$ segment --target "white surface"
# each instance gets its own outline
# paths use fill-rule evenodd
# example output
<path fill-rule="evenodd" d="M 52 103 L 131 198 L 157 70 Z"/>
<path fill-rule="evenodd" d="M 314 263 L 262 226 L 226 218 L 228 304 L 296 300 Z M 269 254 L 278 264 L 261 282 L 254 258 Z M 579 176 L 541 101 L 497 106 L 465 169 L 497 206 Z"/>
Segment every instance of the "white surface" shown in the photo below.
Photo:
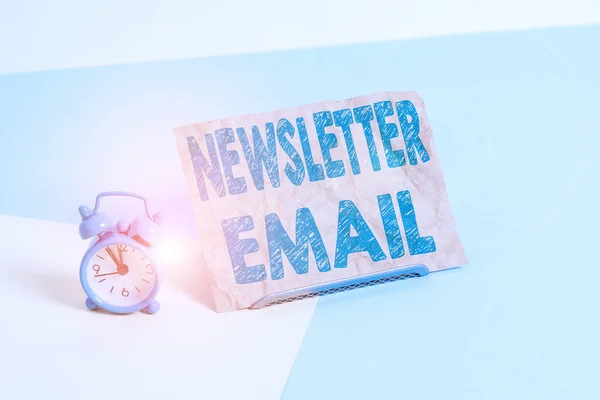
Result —
<path fill-rule="evenodd" d="M 161 310 L 153 316 L 139 313 L 122 316 L 87 310 L 84 305 L 85 296 L 79 284 L 79 263 L 88 243 L 79 239 L 75 225 L 0 215 L 0 399 L 152 399 L 156 398 L 185 399 L 279 399 L 314 308 L 316 299 L 260 310 L 218 314 L 208 308 L 200 268 L 194 268 L 190 262 L 194 257 L 189 242 L 178 241 L 187 254 L 185 265 L 169 266 L 158 299 L 161 303 Z"/>
<path fill-rule="evenodd" d="M 450 34 L 496 31 L 600 23 L 600 2 L 596 0 L 424 0 L 304 0 L 300 2 L 273 0 L 218 0 L 167 0 L 107 0 L 100 2 L 61 0 L 46 2 L 35 0 L 0 1 L 0 73 L 7 73 L 73 67 L 255 52 L 401 39 Z"/>

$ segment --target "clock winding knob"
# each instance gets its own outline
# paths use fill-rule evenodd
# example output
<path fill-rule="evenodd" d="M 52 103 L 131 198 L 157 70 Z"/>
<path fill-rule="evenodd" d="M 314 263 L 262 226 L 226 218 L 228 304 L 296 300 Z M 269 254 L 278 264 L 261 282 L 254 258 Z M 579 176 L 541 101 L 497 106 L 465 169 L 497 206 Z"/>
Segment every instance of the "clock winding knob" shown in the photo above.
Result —
<path fill-rule="evenodd" d="M 117 224 L 117 229 L 119 232 L 120 233 L 127 233 L 130 227 L 130 226 L 129 222 L 123 220 L 119 220 Z"/>

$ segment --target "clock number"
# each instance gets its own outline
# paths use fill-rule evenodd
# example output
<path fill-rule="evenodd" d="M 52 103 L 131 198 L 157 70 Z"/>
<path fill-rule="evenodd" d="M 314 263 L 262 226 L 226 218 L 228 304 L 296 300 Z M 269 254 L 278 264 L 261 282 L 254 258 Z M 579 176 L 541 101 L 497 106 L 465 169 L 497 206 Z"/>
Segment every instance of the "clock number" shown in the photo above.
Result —
<path fill-rule="evenodd" d="M 154 274 L 154 270 L 152 265 L 150 264 L 149 264 L 145 266 L 147 267 L 145 268 L 148 268 L 147 274 Z"/>
<path fill-rule="evenodd" d="M 123 288 L 122 292 L 122 296 L 124 297 L 128 297 L 129 296 L 129 292 L 125 289 L 127 288 Z"/>
<path fill-rule="evenodd" d="M 96 272 L 94 273 L 98 274 L 100 271 L 100 266 L 96 264 L 91 268 Z"/>
<path fill-rule="evenodd" d="M 127 246 L 125 245 L 117 245 L 117 248 L 119 252 L 127 252 Z"/>

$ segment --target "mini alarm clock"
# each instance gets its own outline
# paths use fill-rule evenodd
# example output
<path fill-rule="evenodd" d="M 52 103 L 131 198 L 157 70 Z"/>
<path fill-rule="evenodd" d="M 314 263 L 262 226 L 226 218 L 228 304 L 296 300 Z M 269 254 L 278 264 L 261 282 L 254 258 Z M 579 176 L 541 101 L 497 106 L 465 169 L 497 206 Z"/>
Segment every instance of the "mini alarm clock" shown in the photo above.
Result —
<path fill-rule="evenodd" d="M 141 195 L 125 192 L 106 192 L 98 195 L 94 209 L 90 211 L 89 207 L 83 205 L 78 208 L 82 221 L 79 226 L 80 237 L 84 240 L 94 237 L 87 251 L 84 255 L 80 267 L 80 280 L 84 291 L 87 296 L 85 303 L 88 309 L 93 310 L 100 308 L 114 313 L 125 314 L 140 311 L 150 314 L 156 313 L 161 306 L 155 299 L 161 283 L 161 271 L 152 258 L 152 243 L 158 229 L 163 221 L 159 212 L 151 216 L 148 207 L 148 201 Z M 144 201 L 145 213 L 129 223 L 123 220 L 114 225 L 105 213 L 98 212 L 100 199 L 107 196 L 120 196 L 136 198 Z"/>

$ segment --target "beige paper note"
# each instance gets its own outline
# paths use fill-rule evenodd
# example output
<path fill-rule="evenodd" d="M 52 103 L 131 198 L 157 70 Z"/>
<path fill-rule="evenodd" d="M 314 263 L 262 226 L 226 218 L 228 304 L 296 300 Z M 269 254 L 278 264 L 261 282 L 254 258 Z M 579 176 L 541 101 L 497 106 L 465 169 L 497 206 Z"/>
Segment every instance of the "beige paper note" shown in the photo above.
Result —
<path fill-rule="evenodd" d="M 250 307 L 264 296 L 282 291 L 413 264 L 425 264 L 432 272 L 463 265 L 467 262 L 450 207 L 443 176 L 422 99 L 415 92 L 386 92 L 338 101 L 324 102 L 259 114 L 221 119 L 176 128 L 174 132 L 197 221 L 204 262 L 209 271 L 217 312 L 223 312 Z"/>

